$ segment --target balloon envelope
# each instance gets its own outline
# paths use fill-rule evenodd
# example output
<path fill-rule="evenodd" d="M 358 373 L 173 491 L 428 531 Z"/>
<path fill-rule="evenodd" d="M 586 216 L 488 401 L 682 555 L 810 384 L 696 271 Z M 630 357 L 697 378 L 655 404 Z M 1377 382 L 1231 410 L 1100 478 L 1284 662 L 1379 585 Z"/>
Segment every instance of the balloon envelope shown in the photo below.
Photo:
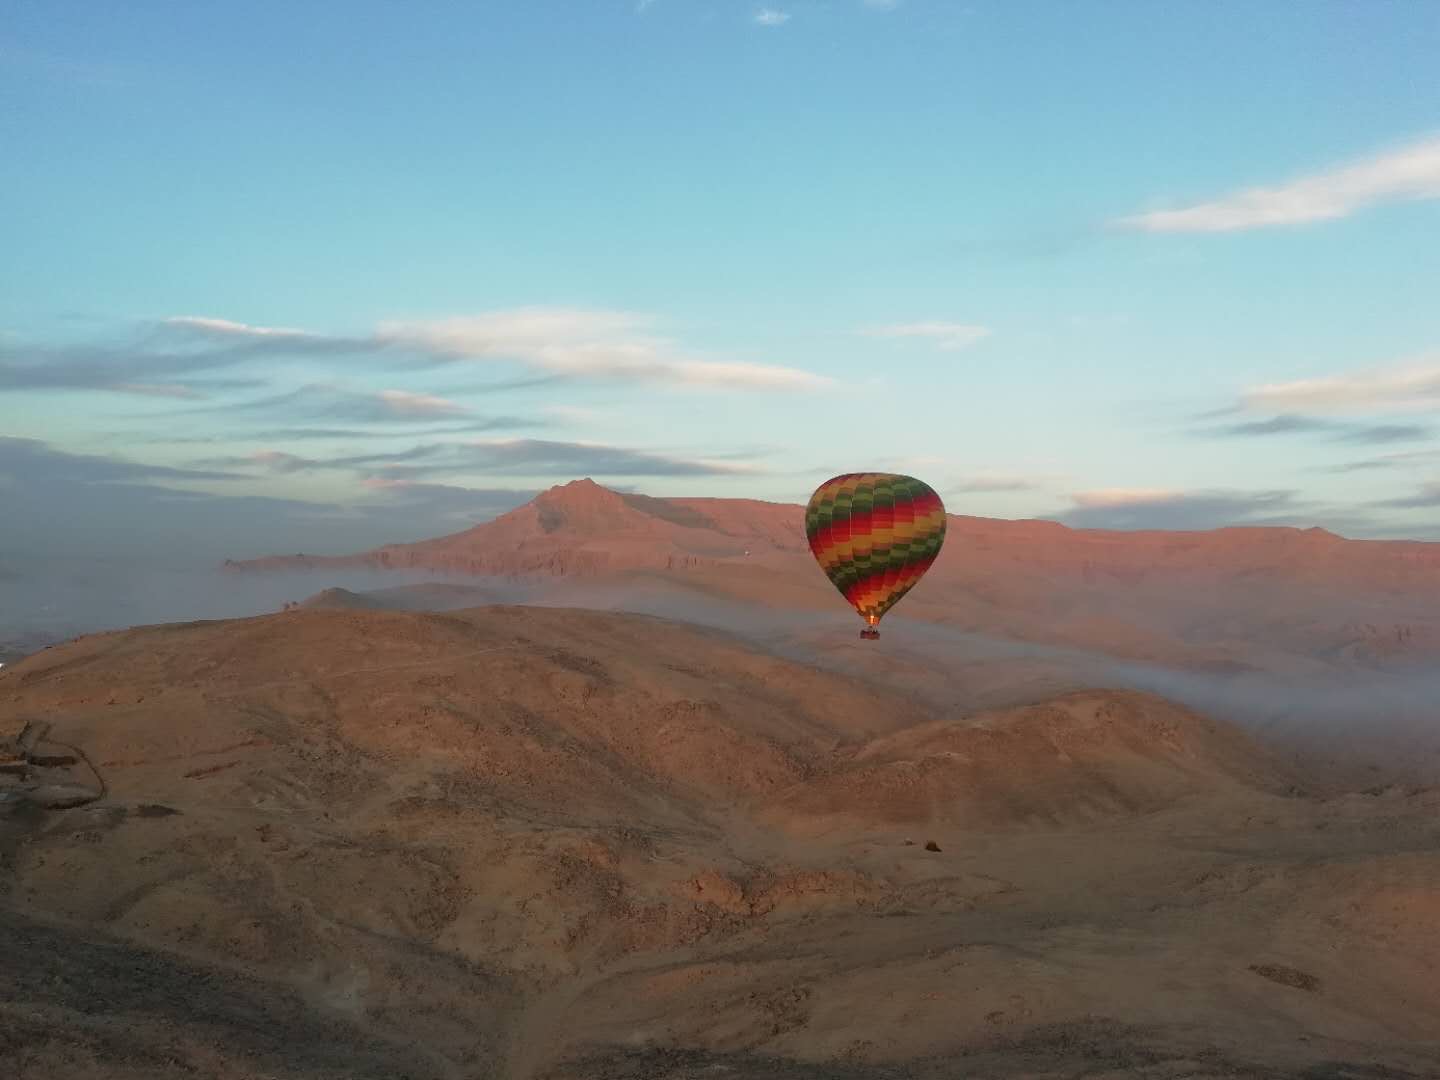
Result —
<path fill-rule="evenodd" d="M 917 583 L 939 554 L 946 530 L 945 507 L 936 492 L 920 480 L 899 474 L 869 472 L 840 475 L 822 484 L 811 497 L 806 512 L 806 534 L 816 560 L 838 590 L 873 627 L 886 612 Z"/>

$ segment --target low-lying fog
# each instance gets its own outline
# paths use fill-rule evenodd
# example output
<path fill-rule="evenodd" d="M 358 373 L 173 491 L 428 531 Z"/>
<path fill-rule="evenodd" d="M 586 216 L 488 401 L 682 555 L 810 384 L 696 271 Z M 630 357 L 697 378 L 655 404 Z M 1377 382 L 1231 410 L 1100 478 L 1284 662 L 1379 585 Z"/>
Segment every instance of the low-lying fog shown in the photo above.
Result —
<path fill-rule="evenodd" d="M 1098 652 L 1023 642 L 953 629 L 892 614 L 885 619 L 879 644 L 858 639 L 858 620 L 846 610 L 829 614 L 764 610 L 679 590 L 579 586 L 530 597 L 526 603 L 571 605 L 652 615 L 724 629 L 790 658 L 889 682 L 925 697 L 968 710 L 1029 702 L 1069 690 L 1102 687 L 1137 689 L 1155 693 L 1214 717 L 1238 723 L 1280 746 L 1320 754 L 1355 776 L 1381 769 L 1391 776 L 1428 781 L 1440 778 L 1440 670 L 1415 670 L 1391 673 L 1354 667 L 1309 665 L 1309 673 L 1297 676 L 1293 668 L 1226 672 L 1192 671 L 1118 659 Z"/>
<path fill-rule="evenodd" d="M 1424 669 L 1390 673 L 1338 663 L 1278 669 L 1225 672 L 1186 670 L 1119 659 L 1099 652 L 1022 642 L 907 619 L 897 612 L 886 618 L 878 644 L 859 641 L 857 619 L 846 610 L 824 613 L 765 609 L 707 596 L 654 579 L 627 585 L 564 581 L 523 584 L 497 579 L 440 576 L 424 571 L 321 570 L 241 575 L 212 567 L 160 568 L 138 564 L 31 560 L 23 575 L 12 572 L 0 580 L 0 647 L 12 658 L 55 641 L 99 630 L 154 623 L 250 616 L 274 611 L 330 587 L 380 594 L 387 603 L 440 610 L 486 602 L 582 607 L 658 616 L 722 629 L 780 655 L 892 683 L 916 694 L 964 709 L 1014 704 L 1084 687 L 1124 687 L 1150 691 L 1289 743 L 1327 751 L 1362 770 L 1375 762 L 1404 763 L 1413 775 L 1440 775 L 1440 670 Z M 406 587 L 429 584 L 422 594 Z"/>
<path fill-rule="evenodd" d="M 133 561 L 27 559 L 22 567 L 12 567 L 0 580 L 0 642 L 35 641 L 44 644 L 91 632 L 157 623 L 253 616 L 280 610 L 286 602 L 302 600 L 323 588 L 338 586 L 358 592 L 430 580 L 433 574 L 366 570 L 305 572 L 245 575 L 225 572 L 213 566 L 159 567 Z"/>

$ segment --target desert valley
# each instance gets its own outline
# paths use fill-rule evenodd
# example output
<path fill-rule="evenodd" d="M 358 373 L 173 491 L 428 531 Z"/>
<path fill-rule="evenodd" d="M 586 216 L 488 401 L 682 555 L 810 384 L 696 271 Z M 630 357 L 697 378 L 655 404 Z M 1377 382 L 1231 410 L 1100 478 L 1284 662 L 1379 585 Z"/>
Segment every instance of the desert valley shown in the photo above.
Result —
<path fill-rule="evenodd" d="M 496 1078 L 502 1080 L 1035 1077 L 1404 1080 L 1440 1076 L 1440 714 L 1440 544 L 1352 541 L 1318 530 L 1263 528 L 1124 533 L 951 516 L 945 552 L 873 643 L 810 559 L 799 506 L 738 500 L 651 498 L 579 480 L 457 535 L 342 557 L 285 556 L 226 564 L 227 579 L 321 582 L 360 567 L 428 578 L 366 591 L 327 587 L 267 615 L 101 631 L 37 650 L 0 670 L 0 739 L 28 742 L 31 766 L 0 774 L 0 1061 L 16 1077 Z"/>
<path fill-rule="evenodd" d="M 0 1080 L 1440 1080 L 1440 4 L 952 0 L 526 0 L 522 3 L 0 2 Z"/>

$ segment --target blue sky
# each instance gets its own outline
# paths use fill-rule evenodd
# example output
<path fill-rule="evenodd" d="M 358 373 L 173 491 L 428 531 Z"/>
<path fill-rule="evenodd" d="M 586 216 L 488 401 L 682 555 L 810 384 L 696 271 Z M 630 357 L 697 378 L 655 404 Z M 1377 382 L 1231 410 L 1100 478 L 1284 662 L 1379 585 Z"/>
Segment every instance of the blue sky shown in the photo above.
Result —
<path fill-rule="evenodd" d="M 30 518 L 20 533 L 37 545 L 83 501 L 96 528 L 146 540 L 146 529 L 210 530 L 207 551 L 243 534 L 240 554 L 302 542 L 334 551 L 458 528 L 577 475 L 655 494 L 740 495 L 800 502 L 831 473 L 875 466 L 913 472 L 939 488 L 952 512 L 1121 527 L 1318 523 L 1350 536 L 1440 537 L 1440 78 L 1440 6 L 1426 4 L 1062 3 L 835 0 L 465 3 L 0 3 L 0 482 Z"/>

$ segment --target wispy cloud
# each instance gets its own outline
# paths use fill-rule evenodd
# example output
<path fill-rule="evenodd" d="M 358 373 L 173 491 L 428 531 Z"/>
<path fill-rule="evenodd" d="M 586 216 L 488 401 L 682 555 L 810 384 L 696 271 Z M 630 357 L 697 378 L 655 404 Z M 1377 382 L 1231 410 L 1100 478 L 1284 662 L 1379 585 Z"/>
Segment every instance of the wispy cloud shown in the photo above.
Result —
<path fill-rule="evenodd" d="M 1242 395 L 1241 405 L 1252 410 L 1348 413 L 1403 412 L 1440 409 L 1440 353 L 1431 352 L 1401 365 L 1309 379 L 1267 384 L 1254 387 Z"/>
<path fill-rule="evenodd" d="M 702 360 L 685 355 L 673 342 L 647 333 L 651 318 L 627 312 L 560 308 L 524 308 L 429 322 L 383 324 L 376 333 L 380 340 L 456 359 L 519 361 L 538 369 L 567 376 L 757 390 L 815 389 L 829 384 L 829 379 L 792 368 L 745 362 Z"/>
<path fill-rule="evenodd" d="M 201 316 L 174 316 L 162 320 L 166 326 L 223 337 L 271 339 L 306 338 L 317 336 L 298 329 L 255 326 L 224 319 Z"/>
<path fill-rule="evenodd" d="M 1166 489 L 1110 488 L 1076 493 L 1070 497 L 1077 508 L 1085 510 L 1119 508 L 1168 502 L 1184 497 L 1182 492 Z"/>
<path fill-rule="evenodd" d="M 174 348 L 170 342 L 145 340 L 104 345 L 29 345 L 0 340 L 0 392 L 42 391 L 103 392 L 146 397 L 197 398 L 206 396 L 205 391 L 254 384 L 255 380 L 217 380 L 210 376 L 212 371 L 239 363 L 244 357 L 234 350 Z"/>
<path fill-rule="evenodd" d="M 224 413 L 238 416 L 250 413 L 261 413 L 276 417 L 287 416 L 326 418 L 353 422 L 400 423 L 470 415 L 469 408 L 442 397 L 392 389 L 375 392 L 354 390 L 328 383 L 312 383 L 292 390 L 257 398 L 188 410 L 195 413 Z"/>
<path fill-rule="evenodd" d="M 285 474 L 323 470 L 349 470 L 358 471 L 409 464 L 426 459 L 436 459 L 437 467 L 452 448 L 449 444 L 419 444 L 405 450 L 375 452 L 326 458 L 313 458 L 273 449 L 258 451 L 248 455 L 232 456 L 200 460 L 195 465 L 230 469 L 248 467 L 257 467 L 272 473 Z"/>
<path fill-rule="evenodd" d="M 227 444 L 241 441 L 260 442 L 288 442 L 292 441 L 408 439 L 446 435 L 475 434 L 494 431 L 549 427 L 551 422 L 543 418 L 497 415 L 489 417 L 478 417 L 467 422 L 421 427 L 407 425 L 399 428 L 311 426 L 275 427 L 252 430 L 228 431 L 223 434 L 153 436 L 142 441 L 152 444 L 184 445 Z M 126 441 L 136 441 L 133 435 L 124 435 Z"/>
<path fill-rule="evenodd" d="M 1440 198 L 1440 136 L 1430 136 L 1403 147 L 1273 187 L 1250 188 L 1222 198 L 1180 209 L 1152 211 L 1122 218 L 1118 224 L 1151 232 L 1226 232 L 1338 219 L 1380 202 Z"/>
<path fill-rule="evenodd" d="M 505 472 L 527 475 L 594 475 L 612 477 L 668 476 L 707 476 L 757 474 L 761 471 L 754 465 L 721 459 L 687 458 L 590 442 L 565 442 L 529 439 L 476 440 L 467 445 L 466 466 L 493 472 Z"/>
<path fill-rule="evenodd" d="M 115 392 L 150 397 L 186 400 L 197 400 L 204 399 L 206 395 L 193 387 L 175 384 L 114 383 L 104 388 Z"/>
<path fill-rule="evenodd" d="M 1261 436 L 1332 431 L 1335 426 L 1333 422 L 1301 415 L 1283 414 L 1264 420 L 1246 421 L 1220 426 L 1205 433 L 1230 436 Z"/>
<path fill-rule="evenodd" d="M 775 27 L 785 24 L 791 17 L 790 13 L 774 9 L 762 8 L 755 13 L 752 20 L 759 25 L 769 27 Z"/>
<path fill-rule="evenodd" d="M 361 482 L 366 491 L 379 498 L 381 506 L 412 510 L 424 514 L 438 516 L 441 520 L 456 521 L 468 524 L 489 519 L 498 513 L 510 510 L 533 498 L 538 492 L 509 489 L 477 488 L 461 485 L 372 477 Z"/>
<path fill-rule="evenodd" d="M 1244 421 L 1203 429 L 1199 433 L 1203 435 L 1229 437 L 1257 437 L 1313 434 L 1328 435 L 1332 440 L 1360 444 L 1380 444 L 1418 440 L 1430 437 L 1433 429 L 1421 424 L 1361 424 L 1296 414 L 1281 414 L 1267 419 Z"/>
<path fill-rule="evenodd" d="M 341 552 L 361 550 L 387 542 L 424 539 L 451 530 L 457 521 L 473 524 L 526 502 L 535 491 L 429 483 L 397 484 L 335 492 L 353 497 L 345 505 L 250 495 L 222 494 L 172 486 L 178 482 L 238 477 L 206 470 L 179 469 L 93 455 L 71 454 L 39 441 L 0 437 L 0 476 L 6 477 L 4 543 L 8 554 L 82 557 L 91 565 L 96 557 L 163 558 L 169 567 L 187 561 L 256 556 L 276 551 Z M 101 547 L 96 547 L 95 521 L 105 522 Z"/>
<path fill-rule="evenodd" d="M 271 448 L 246 455 L 204 459 L 193 463 L 201 468 L 254 469 L 280 474 L 336 470 L 394 480 L 420 481 L 445 476 L 466 476 L 471 474 L 574 477 L 580 475 L 619 477 L 749 475 L 762 471 L 750 463 L 723 458 L 692 458 L 598 443 L 524 439 L 493 439 L 419 444 L 406 449 L 320 457 L 305 456 Z"/>
<path fill-rule="evenodd" d="M 945 486 L 945 494 L 972 494 L 1032 491 L 1043 486 L 1043 482 L 1037 478 L 996 474 L 982 474 L 957 480 Z"/>
<path fill-rule="evenodd" d="M 1424 485 L 1413 494 L 1409 496 L 1377 502 L 1372 505 L 1390 508 L 1407 509 L 1417 508 L 1421 509 L 1440 508 L 1440 482 L 1433 482 Z"/>
<path fill-rule="evenodd" d="M 226 463 L 232 465 L 252 462 L 276 472 L 284 473 L 302 471 L 317 466 L 319 462 L 286 452 L 268 450 L 254 453 L 247 458 L 233 458 L 221 459 Z"/>
<path fill-rule="evenodd" d="M 1335 437 L 1340 441 L 1361 444 L 1377 445 L 1391 443 L 1415 441 L 1431 438 L 1434 432 L 1429 426 L 1416 424 L 1375 424 L 1354 426 L 1338 433 Z"/>
<path fill-rule="evenodd" d="M 1244 524 L 1299 524 L 1313 505 L 1302 501 L 1293 490 L 1240 491 L 1224 490 L 1185 491 L 1145 489 L 1104 489 L 1077 493 L 1071 496 L 1072 508 L 1053 516 L 1058 520 L 1076 527 L 1128 530 L 1143 529 L 1167 529 L 1192 530 Z"/>
<path fill-rule="evenodd" d="M 1440 462 L 1440 450 L 1424 450 L 1392 453 L 1373 458 L 1356 461 L 1328 467 L 1322 471 L 1341 473 L 1427 467 Z"/>
<path fill-rule="evenodd" d="M 886 11 L 890 11 L 900 6 L 901 0 L 862 0 L 862 6 L 873 10 Z"/>
<path fill-rule="evenodd" d="M 567 423 L 583 424 L 596 422 L 606 418 L 606 412 L 592 407 L 566 404 L 550 404 L 542 407 L 541 411 L 545 414 Z"/>
<path fill-rule="evenodd" d="M 149 464 L 115 456 L 71 453 L 59 450 L 40 440 L 0 436 L 0 470 L 27 484 L 61 481 L 92 485 L 110 485 L 145 482 L 235 480 L 240 475 L 230 470 L 220 471 L 209 467 L 185 468 Z"/>
<path fill-rule="evenodd" d="M 920 322 L 887 325 L 867 328 L 861 331 L 866 336 L 881 338 L 917 338 L 929 341 L 942 350 L 955 351 L 966 348 L 991 335 L 992 331 L 983 326 L 942 321 L 924 321 Z"/>
<path fill-rule="evenodd" d="M 201 398 L 218 391 L 259 385 L 257 378 L 217 378 L 216 371 L 272 356 L 317 356 L 377 353 L 376 342 L 318 335 L 290 329 L 250 326 L 228 320 L 184 316 L 134 325 L 109 341 L 78 343 L 31 343 L 0 337 L 0 390 L 106 392 L 150 397 Z"/>
<path fill-rule="evenodd" d="M 396 417 L 425 417 L 464 415 L 469 413 L 469 409 L 455 402 L 437 396 L 391 389 L 381 391 L 375 396 L 379 403 Z"/>
<path fill-rule="evenodd" d="M 149 325 L 133 340 L 108 346 L 23 347 L 0 341 L 0 390 L 101 390 L 155 396 L 155 387 L 167 387 L 169 396 L 185 396 L 197 374 L 251 360 L 344 357 L 347 363 L 401 359 L 409 366 L 450 365 L 460 361 L 510 362 L 532 369 L 531 378 L 479 389 L 507 389 L 565 377 L 757 391 L 803 391 L 827 387 L 831 379 L 786 366 L 696 357 L 674 342 L 651 332 L 653 318 L 628 312 L 532 306 L 432 321 L 383 324 L 367 334 L 333 335 L 293 328 L 261 326 L 213 316 L 179 315 Z"/>
<path fill-rule="evenodd" d="M 1300 529 L 1322 528 L 1346 535 L 1391 535 L 1406 531 L 1405 526 L 1375 516 L 1363 507 L 1319 502 L 1292 490 L 1236 490 L 1232 489 L 1172 490 L 1106 489 L 1072 494 L 1070 508 L 1050 517 L 1074 527 L 1125 530 L 1167 530 L 1194 531 L 1243 526 L 1286 527 Z"/>

